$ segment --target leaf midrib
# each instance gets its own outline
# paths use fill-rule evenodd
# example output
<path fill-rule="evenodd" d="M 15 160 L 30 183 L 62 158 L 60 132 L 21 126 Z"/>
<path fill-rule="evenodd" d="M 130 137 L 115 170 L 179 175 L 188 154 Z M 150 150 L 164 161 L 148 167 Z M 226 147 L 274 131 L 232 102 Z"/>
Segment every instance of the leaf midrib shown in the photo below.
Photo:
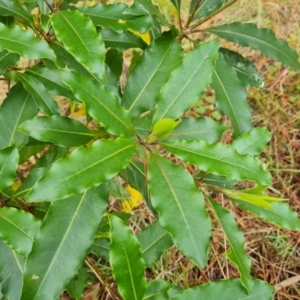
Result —
<path fill-rule="evenodd" d="M 234 31 L 218 30 L 206 30 L 212 33 L 218 32 L 227 34 L 228 36 L 228 33 L 232 35 L 233 35 L 249 38 L 253 40 L 266 45 L 274 49 L 279 52 L 283 55 L 289 60 L 295 61 L 293 59 L 284 52 L 278 48 L 273 46 L 273 44 L 268 43 L 263 40 L 262 40 L 250 35 L 242 34 L 238 32 Z M 260 49 L 256 49 L 256 50 L 261 51 Z M 276 40 L 277 42 L 278 40 L 275 36 Z M 251 44 L 251 43 L 252 42 L 248 43 Z M 248 45 L 247 45 L 247 46 L 251 47 Z M 234 42 L 236 42 L 235 40 Z"/>
<path fill-rule="evenodd" d="M 185 152 L 193 154 L 199 157 L 199 156 L 216 161 L 227 164 L 235 168 L 242 169 L 249 171 L 254 174 L 258 176 L 260 175 L 258 174 L 251 169 L 249 169 L 245 168 L 240 165 L 237 165 L 230 162 L 215 158 L 216 157 L 212 157 L 202 154 L 200 156 L 200 154 L 191 150 L 185 149 L 186 148 L 181 148 L 177 146 L 171 145 L 165 143 L 161 143 L 162 145 L 165 144 L 167 147 L 177 149 L 182 151 Z"/>
<path fill-rule="evenodd" d="M 36 292 L 34 299 L 38 296 L 39 291 L 44 283 L 48 273 L 49 273 L 52 266 L 62 247 L 71 229 L 74 222 L 75 222 L 75 218 L 79 212 L 80 207 L 81 207 L 86 196 L 87 190 L 82 196 L 80 201 L 73 216 L 69 225 L 59 245 L 56 249 L 55 255 L 54 256 L 48 268 L 48 269 L 42 278 L 42 280 Z"/>
<path fill-rule="evenodd" d="M 153 157 L 165 180 L 172 194 L 182 216 L 187 228 L 192 242 L 194 247 L 194 249 L 198 249 L 192 234 L 191 229 L 186 218 L 179 201 L 175 192 L 169 180 L 169 179 L 164 171 L 163 167 L 162 166 L 155 156 L 153 154 Z"/>

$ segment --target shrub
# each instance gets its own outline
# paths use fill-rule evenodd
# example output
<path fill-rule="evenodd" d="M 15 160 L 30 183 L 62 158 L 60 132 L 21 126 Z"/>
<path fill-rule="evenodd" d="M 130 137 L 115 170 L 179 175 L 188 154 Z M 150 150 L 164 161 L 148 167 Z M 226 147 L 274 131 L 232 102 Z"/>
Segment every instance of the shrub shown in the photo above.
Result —
<path fill-rule="evenodd" d="M 253 127 L 251 121 L 251 108 L 247 102 L 247 86 L 263 87 L 263 79 L 252 62 L 235 51 L 220 47 L 219 38 L 252 48 L 297 70 L 300 66 L 296 52 L 269 29 L 261 29 L 250 23 L 234 23 L 205 28 L 205 22 L 233 4 L 235 0 L 191 1 L 189 16 L 185 24 L 180 20 L 181 0 L 171 0 L 179 19 L 178 26 L 173 26 L 151 1 L 137 0 L 130 6 L 123 3 L 84 5 L 78 1 L 0 1 L 0 72 L 9 81 L 11 88 L 0 109 L 1 130 L 0 135 L 0 246 L 1 250 L 0 277 L 2 296 L 11 299 L 56 299 L 65 288 L 78 300 L 86 288 L 85 281 L 88 275 L 82 264 L 91 265 L 87 253 L 93 253 L 109 261 L 119 294 L 125 299 L 240 299 L 249 298 L 272 299 L 275 289 L 265 282 L 252 278 L 250 274 L 251 260 L 244 250 L 244 238 L 232 214 L 212 198 L 212 192 L 222 193 L 236 205 L 279 227 L 299 231 L 300 220 L 284 201 L 264 194 L 272 179 L 258 156 L 272 137 L 265 127 Z M 164 280 L 146 281 L 145 268 L 152 265 L 173 244 L 201 270 L 206 266 L 211 235 L 211 218 L 216 219 L 222 226 L 230 247 L 226 257 L 235 264 L 240 274 L 240 279 L 221 280 L 181 291 Z M 132 210 L 143 198 L 157 219 L 137 235 L 126 224 Z M 221 114 L 228 117 L 230 124 L 197 114 L 189 114 L 208 88 L 214 89 L 216 107 Z M 123 199 L 121 212 L 107 212 L 109 195 Z M 225 131 L 232 132 L 232 142 L 226 145 L 220 141 Z M 28 175 L 17 172 L 18 166 L 25 163 Z M 204 33 L 201 39 L 192 39 L 193 34 L 200 30 Z M 132 56 L 129 65 L 124 52 Z M 27 160 L 34 155 L 34 167 Z M 247 181 L 249 188 L 238 188 Z"/>

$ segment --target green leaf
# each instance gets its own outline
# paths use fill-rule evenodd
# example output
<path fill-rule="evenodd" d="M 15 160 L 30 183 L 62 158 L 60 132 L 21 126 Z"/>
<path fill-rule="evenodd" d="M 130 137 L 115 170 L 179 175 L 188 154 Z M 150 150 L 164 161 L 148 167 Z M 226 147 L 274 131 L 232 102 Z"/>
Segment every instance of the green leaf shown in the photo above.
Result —
<path fill-rule="evenodd" d="M 76 59 L 79 62 L 89 71 L 93 74 L 96 79 L 102 79 L 104 75 L 105 46 L 101 36 L 96 31 L 96 29 L 90 19 L 86 17 L 78 11 L 63 10 L 65 11 L 58 11 L 52 15 L 51 22 L 59 41 L 63 43 L 67 51 L 69 51 Z"/>
<path fill-rule="evenodd" d="M 204 141 L 180 141 L 169 143 L 161 143 L 161 145 L 174 154 L 180 159 L 188 163 L 196 165 L 200 170 L 218 175 L 224 175 L 230 179 L 239 181 L 244 180 L 251 180 L 262 186 L 268 186 L 271 182 L 271 177 L 269 173 L 263 170 L 261 162 L 250 156 L 240 154 L 234 149 L 231 146 L 218 143 L 210 145 Z"/>
<path fill-rule="evenodd" d="M 26 7 L 22 5 L 16 0 L 9 0 L 11 1 L 4 0 L 0 0 L 0 15 L 3 16 L 12 16 L 16 18 L 17 19 L 22 20 L 25 24 L 31 26 L 29 27 L 33 27 L 33 18 L 32 16 L 26 8 Z"/>
<path fill-rule="evenodd" d="M 135 117 L 144 112 L 152 108 L 156 102 L 156 98 L 162 86 L 167 80 L 171 72 L 178 66 L 182 59 L 183 55 L 183 50 L 179 42 L 173 38 L 171 34 L 167 33 L 160 38 L 153 41 L 149 47 L 147 47 L 142 56 L 138 61 L 135 67 L 128 78 L 123 97 L 123 106 L 128 109 L 133 117 Z"/>
<path fill-rule="evenodd" d="M 70 296 L 75 299 L 78 300 L 79 300 L 83 299 L 83 295 L 85 290 L 87 287 L 87 282 L 89 277 L 87 268 L 86 268 L 82 266 L 77 272 L 74 278 L 70 281 L 66 287 Z"/>
<path fill-rule="evenodd" d="M 16 53 L 9 52 L 6 50 L 0 52 L 0 72 L 1 76 L 4 72 L 5 74 L 6 69 L 10 66 L 16 65 L 19 59 L 19 55 Z"/>
<path fill-rule="evenodd" d="M 160 24 L 168 27 L 169 25 L 168 21 L 165 18 L 163 14 L 161 14 L 157 6 L 152 3 L 152 1 L 144 0 L 135 0 L 131 6 L 124 12 L 124 14 L 143 15 L 149 15 L 153 16 L 158 20 Z"/>
<path fill-rule="evenodd" d="M 221 57 L 217 61 L 215 70 L 213 75 L 211 87 L 215 90 L 216 96 L 216 101 L 218 109 L 229 117 L 231 121 L 232 126 L 234 130 L 234 136 L 236 137 L 252 129 L 251 118 L 251 108 L 247 101 L 247 91 L 245 87 L 239 80 L 234 69 Z"/>
<path fill-rule="evenodd" d="M 149 116 L 143 117 L 139 117 L 132 119 L 133 124 L 138 136 L 142 139 L 146 139 L 150 132 L 152 127 L 152 119 L 151 115 Z"/>
<path fill-rule="evenodd" d="M 5 25 L 10 28 L 14 25 L 15 25 L 15 18 L 11 16 L 0 16 L 0 22 L 4 24 Z"/>
<path fill-rule="evenodd" d="M 213 282 L 185 290 L 183 293 L 172 299 L 177 300 L 189 300 L 193 299 L 202 300 L 214 299 L 231 300 L 258 300 L 256 299 L 270 300 L 274 298 L 275 288 L 263 281 L 258 280 L 254 280 L 254 287 L 249 295 L 238 279 L 231 279 L 229 280 L 222 280 Z"/>
<path fill-rule="evenodd" d="M 27 201 L 31 202 L 50 201 L 60 198 L 64 198 L 73 194 L 79 194 L 90 188 L 98 185 L 115 176 L 120 171 L 127 166 L 136 148 L 136 143 L 122 138 L 118 138 L 113 140 L 97 140 L 90 148 L 81 147 L 72 152 L 68 157 L 64 158 L 53 164 L 49 171 L 44 174 L 27 197 Z"/>
<path fill-rule="evenodd" d="M 0 209 L 0 235 L 2 239 L 7 245 L 20 254 L 26 257 L 31 250 L 34 237 L 36 234 L 40 226 L 40 222 L 34 218 L 32 214 L 11 207 L 9 208 L 4 207 Z"/>
<path fill-rule="evenodd" d="M 110 255 L 109 259 L 111 267 L 112 267 L 113 275 L 116 281 L 120 295 L 126 300 L 139 300 L 143 297 L 146 287 L 146 280 L 144 276 L 145 264 L 142 258 L 142 254 L 137 239 L 132 232 L 129 227 L 126 226 L 123 221 L 110 213 L 108 216 L 111 229 L 110 234 L 111 243 L 110 246 Z"/>
<path fill-rule="evenodd" d="M 38 140 L 51 142 L 59 146 L 72 147 L 80 146 L 86 144 L 94 138 L 95 138 L 95 134 L 80 122 L 63 116 L 42 116 L 40 117 L 36 117 L 30 120 L 26 121 L 19 126 L 18 125 L 18 130 L 25 133 Z"/>
<path fill-rule="evenodd" d="M 168 232 L 163 229 L 158 221 L 152 223 L 137 236 L 141 249 L 143 258 L 147 267 L 151 266 L 158 261 L 161 256 L 166 250 L 172 246 L 172 241 L 171 237 Z"/>
<path fill-rule="evenodd" d="M 61 71 L 57 69 L 51 69 L 44 67 L 40 67 L 36 66 L 26 70 L 26 73 L 33 77 L 34 77 L 40 81 L 46 88 L 49 91 L 55 95 L 65 96 L 66 97 L 73 101 L 78 102 L 78 101 L 74 96 L 70 89 L 62 82 L 60 77 L 61 75 Z"/>
<path fill-rule="evenodd" d="M 233 215 L 219 204 L 212 200 L 209 201 L 223 229 L 230 246 L 230 252 L 227 253 L 227 257 L 236 265 L 239 271 L 241 277 L 241 281 L 242 285 L 246 288 L 249 294 L 251 293 L 254 283 L 250 275 L 251 267 L 251 260 L 249 256 L 245 253 L 244 246 L 244 236 L 238 227 Z"/>
<path fill-rule="evenodd" d="M 143 33 L 147 32 L 152 26 L 152 18 L 149 16 L 136 16 L 124 13 L 128 8 L 127 4 L 121 3 L 113 3 L 115 4 L 108 5 L 98 4 L 90 7 L 86 6 L 80 8 L 80 11 L 91 19 L 95 26 L 100 26 L 104 28 L 110 28 L 120 33 L 124 32 L 129 29 L 133 31 L 137 31 Z"/>
<path fill-rule="evenodd" d="M 204 268 L 207 260 L 207 255 L 211 233 L 211 229 L 210 220 L 206 211 L 202 194 L 195 185 L 192 177 L 187 170 L 180 166 L 175 165 L 163 158 L 152 154 L 149 169 L 149 186 L 151 197 L 151 202 L 156 211 L 159 213 L 159 222 L 164 229 L 171 234 L 172 239 L 174 243 L 183 254 L 194 261 L 200 268 Z M 198 228 L 204 228 L 203 232 Z"/>
<path fill-rule="evenodd" d="M 181 1 L 182 0 L 171 0 L 171 1 L 176 8 L 178 12 L 180 11 Z"/>
<path fill-rule="evenodd" d="M 102 28 L 100 32 L 107 48 L 109 47 L 117 49 L 123 51 L 132 48 L 139 48 L 144 49 L 147 45 L 143 40 L 143 39 L 136 35 L 128 31 L 123 33 L 119 33 L 111 29 L 107 28 Z"/>
<path fill-rule="evenodd" d="M 115 49 L 109 49 L 106 53 L 106 61 L 105 61 L 110 70 L 115 76 L 115 77 L 119 79 L 121 77 L 123 70 L 123 52 L 119 51 Z M 118 84 L 119 83 L 115 84 L 118 85 Z"/>
<path fill-rule="evenodd" d="M 206 29 L 207 31 L 227 40 L 233 42 L 240 44 L 241 46 L 250 47 L 253 49 L 261 51 L 263 55 L 276 59 L 280 61 L 285 65 L 292 67 L 296 70 L 300 70 L 300 65 L 297 53 L 294 49 L 290 48 L 288 44 L 285 40 L 281 39 L 277 39 L 274 33 L 269 29 L 262 29 L 258 28 L 255 24 L 249 23 L 243 23 L 235 22 L 235 23 L 223 25 Z"/>
<path fill-rule="evenodd" d="M 58 114 L 56 115 L 60 114 L 60 110 L 58 105 L 53 98 L 49 92 L 46 88 L 39 80 L 24 73 L 18 73 L 18 77 L 22 83 L 25 89 L 34 97 L 36 104 L 40 110 L 49 115 Z"/>
<path fill-rule="evenodd" d="M 166 84 L 162 88 L 159 95 L 153 120 L 153 124 L 159 120 L 165 118 L 170 118 L 175 119 L 180 116 L 198 101 L 206 89 L 207 85 L 211 82 L 211 78 L 215 66 L 215 62 L 218 57 L 218 52 L 219 44 L 217 40 L 213 40 L 196 46 L 194 50 L 188 53 L 183 60 L 179 67 L 172 72 Z"/>
<path fill-rule="evenodd" d="M 262 187 L 258 186 L 250 189 L 234 190 L 225 190 L 224 188 L 224 193 L 233 200 L 240 200 L 254 205 L 258 207 L 270 209 L 272 209 L 272 206 L 270 202 L 274 202 L 283 201 L 284 199 L 272 197 L 269 196 L 264 194 L 265 187 L 263 185 Z M 264 190 L 260 190 L 261 187 Z M 256 190 L 259 189 L 258 191 Z"/>
<path fill-rule="evenodd" d="M 158 140 L 165 142 L 171 142 L 179 140 L 186 140 L 190 141 L 197 140 L 203 140 L 210 144 L 217 142 L 221 137 L 224 132 L 227 128 L 227 126 L 223 124 L 219 124 L 212 119 L 205 117 L 196 118 L 192 117 L 188 117 L 186 118 L 182 118 L 181 121 L 168 137 L 164 138 Z"/>
<path fill-rule="evenodd" d="M 90 249 L 89 252 L 95 253 L 98 256 L 106 260 L 107 261 L 109 261 L 109 256 L 110 240 L 107 238 L 99 238 L 94 240 Z"/>
<path fill-rule="evenodd" d="M 33 98 L 24 88 L 21 83 L 16 83 L 11 89 L 8 96 L 4 101 L 0 109 L 0 124 L 5 124 L 5 126 L 1 126 L 0 135 L 0 149 L 10 146 L 14 144 L 19 148 L 26 144 L 28 139 L 28 136 L 16 130 L 17 126 L 23 122 L 35 116 L 38 111 L 35 103 Z"/>
<path fill-rule="evenodd" d="M 43 168 L 47 167 L 52 166 L 53 163 L 59 159 L 66 156 L 69 153 L 68 148 L 64 147 L 53 146 L 50 150 L 45 153 L 42 156 L 36 163 L 35 168 Z"/>
<path fill-rule="evenodd" d="M 233 188 L 236 183 L 235 181 L 230 180 L 225 176 L 220 176 L 212 174 L 208 174 L 204 172 L 201 172 L 195 176 L 194 175 L 194 179 L 199 179 L 201 183 L 202 182 L 206 184 L 211 185 L 217 186 L 230 189 L 234 189 Z"/>
<path fill-rule="evenodd" d="M 0 51 L 5 49 L 11 52 L 17 53 L 26 58 L 31 59 L 37 60 L 41 58 L 46 58 L 53 61 L 56 61 L 56 57 L 53 51 L 46 42 L 45 40 L 40 40 L 35 37 L 31 31 L 27 30 L 23 30 L 16 25 L 12 28 L 7 27 L 0 22 Z"/>
<path fill-rule="evenodd" d="M 14 198 L 26 198 L 26 196 L 32 189 L 34 185 L 48 169 L 46 168 L 35 168 L 37 169 L 33 169 L 22 184 L 15 192 L 13 195 Z"/>
<path fill-rule="evenodd" d="M 75 96 L 86 104 L 86 109 L 90 116 L 98 120 L 100 124 L 104 126 L 109 133 L 115 134 L 121 136 L 132 136 L 134 132 L 132 128 L 130 115 L 124 108 L 119 105 L 117 95 L 111 92 L 103 85 L 99 85 L 97 82 L 90 78 L 80 77 L 70 72 L 64 72 L 62 75 L 62 79 L 72 90 Z"/>
<path fill-rule="evenodd" d="M 98 187 L 90 190 L 79 196 L 75 196 L 62 200 L 52 202 L 48 212 L 35 238 L 32 250 L 27 259 L 25 267 L 23 291 L 21 299 L 25 300 L 30 299 L 54 299 L 64 288 L 72 278 L 74 274 L 82 264 L 84 258 L 93 240 L 108 202 L 108 191 L 106 185 L 102 185 Z M 59 220 L 59 222 L 53 222 L 53 220 Z"/>
<path fill-rule="evenodd" d="M 300 230 L 300 220 L 297 213 L 291 209 L 289 205 L 285 203 L 280 202 L 276 202 L 270 203 L 271 209 L 259 207 L 253 204 L 247 203 L 243 201 L 235 200 L 234 203 L 239 204 L 237 205 L 247 211 L 256 215 L 260 218 L 282 228 L 298 231 Z"/>
<path fill-rule="evenodd" d="M 233 67 L 236 72 L 237 75 L 239 80 L 247 87 L 251 86 L 254 87 L 262 88 L 264 85 L 264 79 L 255 66 L 251 61 L 243 57 L 243 56 L 236 52 L 225 48 L 220 48 L 220 52 L 225 61 Z"/>
<path fill-rule="evenodd" d="M 246 154 L 256 156 L 260 154 L 265 148 L 267 143 L 270 141 L 272 136 L 268 129 L 264 127 L 257 127 L 259 128 L 254 128 L 250 131 L 246 133 L 243 134 L 233 141 L 232 146 L 238 153 L 242 154 Z"/>
<path fill-rule="evenodd" d="M 198 8 L 195 13 L 193 20 L 194 20 L 205 17 L 210 15 L 221 7 L 227 2 L 229 1 L 227 0 L 212 0 L 206 1 L 208 0 L 204 1 L 200 1 L 200 4 Z M 197 0 L 192 0 L 190 8 L 190 12 L 193 11 L 195 5 Z"/>
<path fill-rule="evenodd" d="M 171 284 L 169 282 L 159 279 L 158 280 L 154 280 L 147 283 L 146 290 L 144 295 L 143 300 L 169 300 L 170 298 L 168 292 L 171 288 Z"/>
<path fill-rule="evenodd" d="M 154 125 L 152 129 L 151 133 L 147 139 L 148 142 L 153 142 L 160 138 L 166 137 L 170 135 L 174 129 L 175 128 L 177 127 L 180 122 L 180 120 L 176 120 L 165 118 L 167 119 L 161 119 L 156 123 Z"/>
<path fill-rule="evenodd" d="M 21 296 L 23 268 L 24 264 L 24 258 L 11 249 L 0 239 L 0 251 L 1 255 L 0 264 L 0 288 L 2 293 L 7 299 L 18 300 Z"/>
<path fill-rule="evenodd" d="M 137 190 L 140 191 L 144 198 L 144 199 L 148 200 L 148 188 L 146 184 L 147 181 L 146 176 L 146 166 L 141 162 L 137 160 L 133 159 L 132 160 L 127 168 L 120 172 L 120 176 L 132 187 Z"/>
<path fill-rule="evenodd" d="M 43 142 L 40 142 L 40 144 L 29 145 L 31 144 L 29 143 L 33 141 L 33 139 L 29 138 L 28 141 L 28 145 L 25 146 L 20 149 L 19 154 L 19 164 L 21 164 L 27 161 L 30 157 L 35 155 L 37 154 L 46 148 L 47 145 Z M 38 142 L 39 141 L 35 141 L 34 139 L 34 142 Z"/>
<path fill-rule="evenodd" d="M 10 146 L 0 150 L 0 192 L 12 184 L 15 178 L 15 173 L 17 169 L 18 165 L 19 155 L 17 148 L 14 147 L 16 146 Z"/>

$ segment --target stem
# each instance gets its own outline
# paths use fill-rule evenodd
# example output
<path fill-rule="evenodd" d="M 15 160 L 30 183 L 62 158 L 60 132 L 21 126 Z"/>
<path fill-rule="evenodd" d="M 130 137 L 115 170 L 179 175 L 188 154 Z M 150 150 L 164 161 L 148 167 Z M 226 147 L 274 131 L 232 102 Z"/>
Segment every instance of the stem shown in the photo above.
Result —
<path fill-rule="evenodd" d="M 201 1 L 202 0 L 197 0 L 197 1 L 192 11 L 189 16 L 189 17 L 185 26 L 185 28 L 189 28 L 188 27 L 192 21 L 192 20 L 198 9 L 200 5 Z"/>
<path fill-rule="evenodd" d="M 190 28 L 190 30 L 192 30 L 197 27 L 209 20 L 221 12 L 226 9 L 237 1 L 238 0 L 231 0 L 217 10 L 212 14 L 204 18 L 199 20 L 193 24 Z"/>
<path fill-rule="evenodd" d="M 46 1 L 44 1 L 52 13 L 53 13 L 53 9 L 51 5 L 45 0 Z"/>

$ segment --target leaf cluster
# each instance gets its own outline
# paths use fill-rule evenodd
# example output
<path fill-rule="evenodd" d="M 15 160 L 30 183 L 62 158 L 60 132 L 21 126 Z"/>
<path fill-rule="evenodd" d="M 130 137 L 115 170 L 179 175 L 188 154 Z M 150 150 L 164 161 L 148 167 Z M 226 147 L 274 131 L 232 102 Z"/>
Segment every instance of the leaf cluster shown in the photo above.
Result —
<path fill-rule="evenodd" d="M 212 197 L 213 192 L 222 193 L 236 205 L 279 227 L 295 230 L 300 230 L 300 220 L 283 200 L 268 196 L 266 192 L 272 178 L 259 157 L 272 136 L 265 127 L 254 128 L 251 122 L 252 111 L 247 101 L 247 86 L 263 87 L 263 78 L 251 61 L 234 51 L 220 47 L 219 38 L 261 51 L 262 55 L 273 58 L 296 70 L 300 69 L 297 53 L 284 40 L 278 39 L 271 30 L 258 28 L 255 24 L 232 23 L 205 28 L 205 22 L 236 2 L 231 0 L 191 1 L 188 20 L 184 24 L 181 18 L 181 0 L 169 0 L 180 21 L 173 25 L 150 0 L 137 0 L 130 6 L 124 3 L 84 5 L 79 1 L 13 1 L 0 0 L 0 73 L 12 86 L 0 108 L 0 253 L 0 291 L 5 298 L 15 300 L 56 299 L 63 290 L 67 289 L 72 297 L 80 300 L 90 277 L 85 266 L 91 269 L 105 286 L 101 271 L 90 261 L 94 254 L 109 262 L 120 295 L 125 299 L 256 299 L 272 299 L 275 290 L 271 285 L 251 277 L 251 260 L 244 250 L 244 237 L 231 213 Z M 146 267 L 152 266 L 168 248 L 174 245 L 201 270 L 206 267 L 212 231 L 211 218 L 218 221 L 223 229 L 230 248 L 226 257 L 236 265 L 241 278 L 219 281 L 183 290 L 164 280 L 148 280 L 145 276 Z M 191 112 L 208 88 L 214 90 L 216 108 L 230 120 L 230 124 L 223 124 L 205 116 L 195 116 Z M 136 235 L 127 224 L 131 210 L 143 200 L 157 220 Z M 35 164 L 24 178 L 18 171 L 18 166 L 34 155 Z M 108 212 L 109 196 L 123 200 L 120 212 Z M 194 40 L 190 37 L 200 29 L 208 34 L 205 40 Z M 222 135 L 231 129 L 233 141 L 229 144 L 222 143 Z M 252 182 L 252 188 L 239 189 L 237 183 Z M 62 109 L 61 98 L 67 103 L 68 111 Z M 190 43 L 190 50 L 183 47 L 184 42 Z M 126 58 L 129 52 L 132 58 L 129 64 Z"/>

